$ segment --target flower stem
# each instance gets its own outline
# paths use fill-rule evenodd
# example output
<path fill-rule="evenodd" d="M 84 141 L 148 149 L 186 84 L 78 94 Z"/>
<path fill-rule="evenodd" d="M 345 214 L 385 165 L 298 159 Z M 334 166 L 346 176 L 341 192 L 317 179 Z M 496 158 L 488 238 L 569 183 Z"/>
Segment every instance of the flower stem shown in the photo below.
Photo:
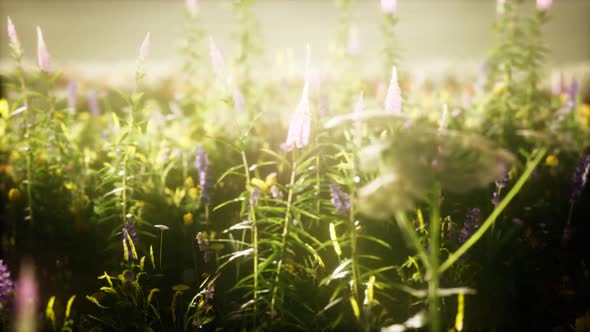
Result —
<path fill-rule="evenodd" d="M 251 195 L 249 195 L 249 204 L 248 217 L 252 224 L 252 235 L 253 257 L 253 303 L 253 318 L 254 328 L 256 325 L 257 314 L 258 288 L 258 273 L 259 275 L 258 266 L 258 230 L 255 211 L 254 202 Z M 246 185 L 250 184 L 250 179 L 249 168 L 245 152 L 242 149 L 241 153 L 245 176 L 246 176 Z"/>

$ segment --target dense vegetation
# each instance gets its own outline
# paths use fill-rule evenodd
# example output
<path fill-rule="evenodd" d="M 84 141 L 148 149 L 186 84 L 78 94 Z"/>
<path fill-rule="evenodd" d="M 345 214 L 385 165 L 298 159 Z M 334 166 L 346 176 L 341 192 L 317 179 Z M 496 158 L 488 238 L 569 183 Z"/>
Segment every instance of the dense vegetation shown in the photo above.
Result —
<path fill-rule="evenodd" d="M 38 32 L 37 68 L 26 68 L 14 22 L 8 19 L 8 38 L 15 71 L 3 74 L 5 96 L 0 101 L 0 226 L 2 230 L 2 260 L 0 264 L 0 310 L 4 330 L 176 331 L 204 329 L 287 330 L 366 330 L 399 331 L 426 328 L 430 330 L 573 330 L 588 322 L 590 287 L 588 231 L 589 203 L 587 184 L 590 168 L 590 107 L 576 79 L 556 81 L 549 89 L 542 30 L 551 15 L 551 1 L 500 0 L 494 31 L 496 40 L 480 73 L 438 81 L 406 76 L 394 30 L 403 13 L 398 13 L 395 1 L 381 0 L 383 41 L 380 78 L 363 78 L 358 72 L 358 34 L 351 17 L 352 0 L 335 0 L 339 21 L 329 69 L 315 70 L 312 47 L 303 45 L 299 53 L 305 64 L 297 78 L 289 78 L 284 72 L 269 80 L 258 79 L 263 50 L 262 35 L 252 8 L 254 0 L 233 1 L 238 55 L 226 58 L 202 24 L 197 1 L 186 1 L 186 42 L 181 51 L 185 66 L 172 80 L 149 86 L 144 83 L 150 45 L 149 32 L 139 49 L 133 90 L 127 91 L 83 86 L 54 68 L 40 28 Z"/>

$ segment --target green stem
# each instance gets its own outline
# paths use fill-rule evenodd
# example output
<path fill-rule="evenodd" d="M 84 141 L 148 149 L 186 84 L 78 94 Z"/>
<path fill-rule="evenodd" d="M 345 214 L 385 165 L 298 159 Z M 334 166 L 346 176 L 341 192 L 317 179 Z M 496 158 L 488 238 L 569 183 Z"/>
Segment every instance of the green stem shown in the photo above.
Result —
<path fill-rule="evenodd" d="M 438 268 L 439 262 L 440 230 L 440 186 L 437 184 L 434 191 L 434 197 L 432 198 L 431 209 L 430 245 L 431 249 L 430 258 L 430 277 L 428 285 L 428 294 L 429 310 L 431 331 L 437 332 L 440 331 L 439 298 L 438 292 L 439 286 L 439 277 Z"/>
<path fill-rule="evenodd" d="M 23 102 L 25 109 L 24 113 L 25 125 L 25 141 L 27 146 L 26 157 L 26 180 L 27 186 L 28 216 L 28 220 L 32 225 L 34 222 L 32 187 L 33 183 L 32 176 L 32 158 L 31 129 L 32 125 L 31 116 L 32 109 L 29 108 L 26 84 L 23 71 L 21 64 L 20 59 L 17 59 L 17 74 L 19 78 L 21 88 L 21 92 L 23 96 Z"/>
<path fill-rule="evenodd" d="M 418 236 L 416 232 L 409 223 L 407 215 L 404 211 L 398 211 L 395 218 L 400 228 L 405 235 L 410 244 L 417 252 L 422 262 L 427 270 L 430 270 L 430 261 L 426 252 L 426 251 L 422 245 Z"/>
<path fill-rule="evenodd" d="M 254 300 L 253 309 L 254 314 L 253 317 L 254 328 L 256 325 L 257 314 L 258 296 L 258 273 L 259 275 L 258 266 L 258 230 L 255 211 L 254 210 L 254 202 L 251 195 L 249 195 L 249 205 L 250 207 L 248 213 L 249 220 L 252 222 L 252 235 L 253 257 L 253 272 L 254 276 L 253 281 L 253 302 Z M 249 168 L 245 152 L 242 150 L 241 154 L 246 178 L 246 185 L 249 185 L 251 180 L 250 179 Z"/>
<path fill-rule="evenodd" d="M 163 230 L 161 230 L 160 245 L 159 256 L 160 268 L 162 272 L 163 270 L 162 264 L 162 260 L 163 242 Z"/>
<path fill-rule="evenodd" d="M 438 268 L 438 273 L 441 273 L 448 269 L 453 264 L 475 244 L 492 225 L 500 214 L 507 206 L 514 197 L 521 189 L 545 154 L 547 150 L 546 148 L 542 148 L 536 155 L 533 160 L 528 163 L 527 167 L 516 183 L 496 208 L 473 235 L 456 251 L 450 255 L 444 263 Z"/>
<path fill-rule="evenodd" d="M 292 170 L 290 180 L 285 216 L 281 238 L 281 244 L 279 258 L 275 274 L 274 286 L 273 291 L 271 302 L 271 316 L 275 312 L 276 298 L 282 265 L 285 253 L 286 241 L 288 233 L 290 212 L 293 198 L 293 188 L 295 179 L 296 167 L 297 165 L 295 159 L 295 149 L 293 153 L 293 157 Z"/>

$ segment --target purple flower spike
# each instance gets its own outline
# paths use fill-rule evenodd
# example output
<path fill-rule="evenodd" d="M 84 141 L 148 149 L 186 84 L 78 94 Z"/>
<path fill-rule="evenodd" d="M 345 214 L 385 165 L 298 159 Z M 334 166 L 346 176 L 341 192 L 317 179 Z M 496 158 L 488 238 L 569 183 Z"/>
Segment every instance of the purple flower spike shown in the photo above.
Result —
<path fill-rule="evenodd" d="M 390 113 L 401 114 L 402 108 L 402 103 L 401 90 L 398 83 L 398 76 L 396 67 L 394 66 L 392 69 L 391 78 L 386 97 L 385 104 L 385 111 Z"/>
<path fill-rule="evenodd" d="M 350 209 L 350 195 L 342 190 L 340 186 L 336 184 L 331 184 L 330 187 L 331 197 L 331 201 L 334 206 L 339 214 L 343 216 L 348 216 Z"/>
<path fill-rule="evenodd" d="M 100 105 L 98 95 L 96 91 L 90 91 L 88 95 L 88 105 L 90 112 L 93 116 L 98 117 L 101 113 L 100 109 Z"/>
<path fill-rule="evenodd" d="M 386 14 L 395 14 L 397 10 L 397 0 L 381 0 L 380 2 L 382 11 Z"/>
<path fill-rule="evenodd" d="M 208 183 L 207 179 L 208 175 L 208 169 L 209 165 L 208 156 L 203 146 L 198 146 L 196 151 L 195 160 L 195 166 L 197 170 L 198 174 L 199 182 L 201 190 L 201 194 L 202 200 L 205 204 L 209 203 L 210 199 L 208 188 Z"/>
<path fill-rule="evenodd" d="M 130 217 L 126 222 L 122 230 L 123 241 L 127 243 L 128 255 L 130 259 L 134 258 L 130 243 L 128 241 L 127 234 L 130 236 L 134 246 L 136 246 L 138 242 L 138 236 L 135 223 Z"/>
<path fill-rule="evenodd" d="M 15 26 L 12 21 L 10 17 L 7 17 L 7 28 L 9 43 L 10 48 L 17 54 L 21 53 L 21 49 L 20 44 Z"/>
<path fill-rule="evenodd" d="M 67 103 L 71 114 L 75 113 L 75 109 L 77 98 L 77 85 L 76 81 L 72 80 L 71 79 L 68 83 L 67 88 Z"/>
<path fill-rule="evenodd" d="M 199 11 L 199 5 L 198 0 L 186 0 L 185 2 L 186 8 L 191 17 L 195 17 L 198 15 Z"/>
<path fill-rule="evenodd" d="M 37 51 L 38 61 L 38 65 L 41 71 L 48 73 L 53 72 L 51 58 L 46 46 L 41 28 L 38 25 L 37 28 L 38 46 Z"/>
<path fill-rule="evenodd" d="M 468 210 L 464 224 L 462 229 L 458 237 L 458 243 L 462 244 L 469 239 L 480 225 L 480 208 L 473 208 Z"/>
<path fill-rule="evenodd" d="M 0 308 L 6 307 L 10 302 L 12 298 L 14 290 L 14 283 L 11 277 L 10 271 L 9 271 L 7 266 L 4 263 L 0 258 Z"/>
<path fill-rule="evenodd" d="M 587 154 L 582 157 L 577 166 L 572 176 L 572 192 L 570 198 L 570 202 L 573 203 L 577 201 L 581 196 L 584 190 L 589 178 L 590 168 L 590 155 Z"/>
<path fill-rule="evenodd" d="M 223 58 L 221 52 L 216 45 L 214 39 L 211 37 L 209 37 L 209 44 L 210 58 L 213 70 L 217 80 L 222 82 L 225 78 L 225 66 Z"/>
<path fill-rule="evenodd" d="M 536 0 L 536 7 L 538 11 L 545 12 L 551 10 L 553 3 L 553 1 L 551 0 Z"/>
<path fill-rule="evenodd" d="M 309 91 L 309 81 L 306 80 L 301 99 L 290 122 L 288 132 L 287 139 L 283 146 L 285 150 L 289 151 L 295 148 L 302 148 L 308 144 L 309 140 L 311 125 L 311 114 L 308 89 Z"/>

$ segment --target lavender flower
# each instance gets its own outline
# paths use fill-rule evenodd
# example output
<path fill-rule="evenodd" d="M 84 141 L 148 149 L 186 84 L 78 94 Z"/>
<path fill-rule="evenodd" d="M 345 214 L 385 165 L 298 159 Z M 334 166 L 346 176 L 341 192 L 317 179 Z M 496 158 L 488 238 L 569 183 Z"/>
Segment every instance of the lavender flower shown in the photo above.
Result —
<path fill-rule="evenodd" d="M 14 291 L 14 284 L 7 266 L 4 263 L 0 258 L 0 309 L 1 309 L 7 306 L 11 299 Z"/>
<path fill-rule="evenodd" d="M 202 232 L 198 232 L 196 236 L 196 238 L 198 245 L 200 251 L 202 252 L 204 261 L 207 263 L 210 259 L 211 253 L 209 249 L 209 242 L 206 236 Z"/>
<path fill-rule="evenodd" d="M 398 83 L 398 79 L 397 70 L 395 66 L 392 69 L 391 78 L 386 97 L 385 102 L 385 111 L 397 114 L 401 114 L 402 105 L 401 90 Z"/>
<path fill-rule="evenodd" d="M 222 81 L 225 76 L 225 67 L 223 57 L 220 51 L 217 47 L 212 37 L 209 37 L 209 45 L 210 57 L 213 70 L 217 80 Z"/>
<path fill-rule="evenodd" d="M 382 11 L 386 14 L 395 14 L 397 10 L 397 0 L 381 0 L 380 2 Z"/>
<path fill-rule="evenodd" d="M 311 115 L 309 97 L 309 81 L 306 79 L 301 99 L 291 120 L 288 131 L 287 139 L 283 146 L 286 151 L 290 151 L 294 148 L 302 148 L 308 144 L 309 140 L 311 124 Z"/>
<path fill-rule="evenodd" d="M 463 227 L 458 237 L 458 243 L 462 244 L 469 239 L 480 225 L 480 208 L 472 208 L 467 211 L 466 219 L 465 219 Z"/>
<path fill-rule="evenodd" d="M 578 94 L 579 86 L 578 80 L 574 78 L 572 78 L 571 82 L 567 87 L 565 90 L 568 98 L 568 100 L 571 104 L 575 104 L 576 99 Z"/>
<path fill-rule="evenodd" d="M 252 205 L 256 205 L 257 199 L 259 198 L 260 194 L 260 188 L 256 187 L 255 187 L 250 194 L 250 198 L 248 202 L 246 207 L 246 211 L 249 211 L 250 207 L 250 203 L 252 203 Z"/>
<path fill-rule="evenodd" d="M 198 146 L 196 151 L 195 160 L 195 166 L 197 170 L 198 174 L 199 182 L 201 190 L 201 197 L 202 201 L 206 204 L 210 202 L 210 198 L 208 190 L 208 183 L 207 178 L 209 165 L 208 156 L 203 146 Z"/>
<path fill-rule="evenodd" d="M 9 46 L 13 51 L 16 55 L 20 55 L 22 51 L 21 50 L 20 42 L 17 34 L 16 29 L 10 17 L 7 17 L 7 29 L 9 42 Z"/>
<path fill-rule="evenodd" d="M 139 55 L 138 59 L 143 62 L 148 55 L 150 46 L 150 36 L 152 35 L 148 31 L 140 47 L 139 51 Z"/>
<path fill-rule="evenodd" d="M 233 93 L 234 110 L 236 113 L 240 113 L 244 111 L 245 109 L 245 99 L 243 94 L 239 88 L 235 86 Z"/>
<path fill-rule="evenodd" d="M 38 46 L 37 51 L 38 65 L 41 71 L 48 73 L 53 72 L 51 58 L 46 46 L 41 28 L 37 25 L 37 30 Z"/>
<path fill-rule="evenodd" d="M 349 194 L 343 191 L 339 185 L 335 184 L 330 184 L 331 201 L 334 206 L 339 214 L 343 216 L 348 216 L 350 209 L 350 198 Z"/>
<path fill-rule="evenodd" d="M 553 1 L 551 0 L 536 0 L 536 7 L 538 11 L 545 12 L 551 10 Z"/>
<path fill-rule="evenodd" d="M 186 0 L 185 2 L 186 8 L 191 17 L 195 17 L 198 15 L 199 11 L 199 5 L 198 0 Z"/>
<path fill-rule="evenodd" d="M 136 259 L 136 254 L 134 255 L 132 248 L 131 243 L 129 243 L 128 236 L 131 237 L 132 242 L 134 247 L 137 245 L 138 241 L 138 236 L 135 223 L 132 218 L 128 218 L 122 230 L 123 242 L 126 244 L 127 252 L 128 257 Z"/>
<path fill-rule="evenodd" d="M 20 274 L 15 286 L 16 324 L 15 331 L 36 331 L 36 318 L 39 296 L 38 284 L 35 277 L 33 264 L 29 263 L 24 263 L 21 268 Z"/>
<path fill-rule="evenodd" d="M 88 105 L 90 112 L 93 116 L 97 117 L 101 114 L 99 100 L 97 92 L 93 90 L 89 92 L 88 97 Z"/>
<path fill-rule="evenodd" d="M 570 198 L 570 202 L 573 203 L 577 201 L 581 196 L 587 183 L 589 178 L 590 168 L 590 155 L 587 154 L 582 157 L 577 166 L 572 176 L 572 192 Z"/>
<path fill-rule="evenodd" d="M 67 88 L 67 103 L 71 114 L 73 114 L 75 111 L 76 102 L 77 98 L 77 85 L 76 81 L 72 80 L 71 79 L 68 83 Z"/>

